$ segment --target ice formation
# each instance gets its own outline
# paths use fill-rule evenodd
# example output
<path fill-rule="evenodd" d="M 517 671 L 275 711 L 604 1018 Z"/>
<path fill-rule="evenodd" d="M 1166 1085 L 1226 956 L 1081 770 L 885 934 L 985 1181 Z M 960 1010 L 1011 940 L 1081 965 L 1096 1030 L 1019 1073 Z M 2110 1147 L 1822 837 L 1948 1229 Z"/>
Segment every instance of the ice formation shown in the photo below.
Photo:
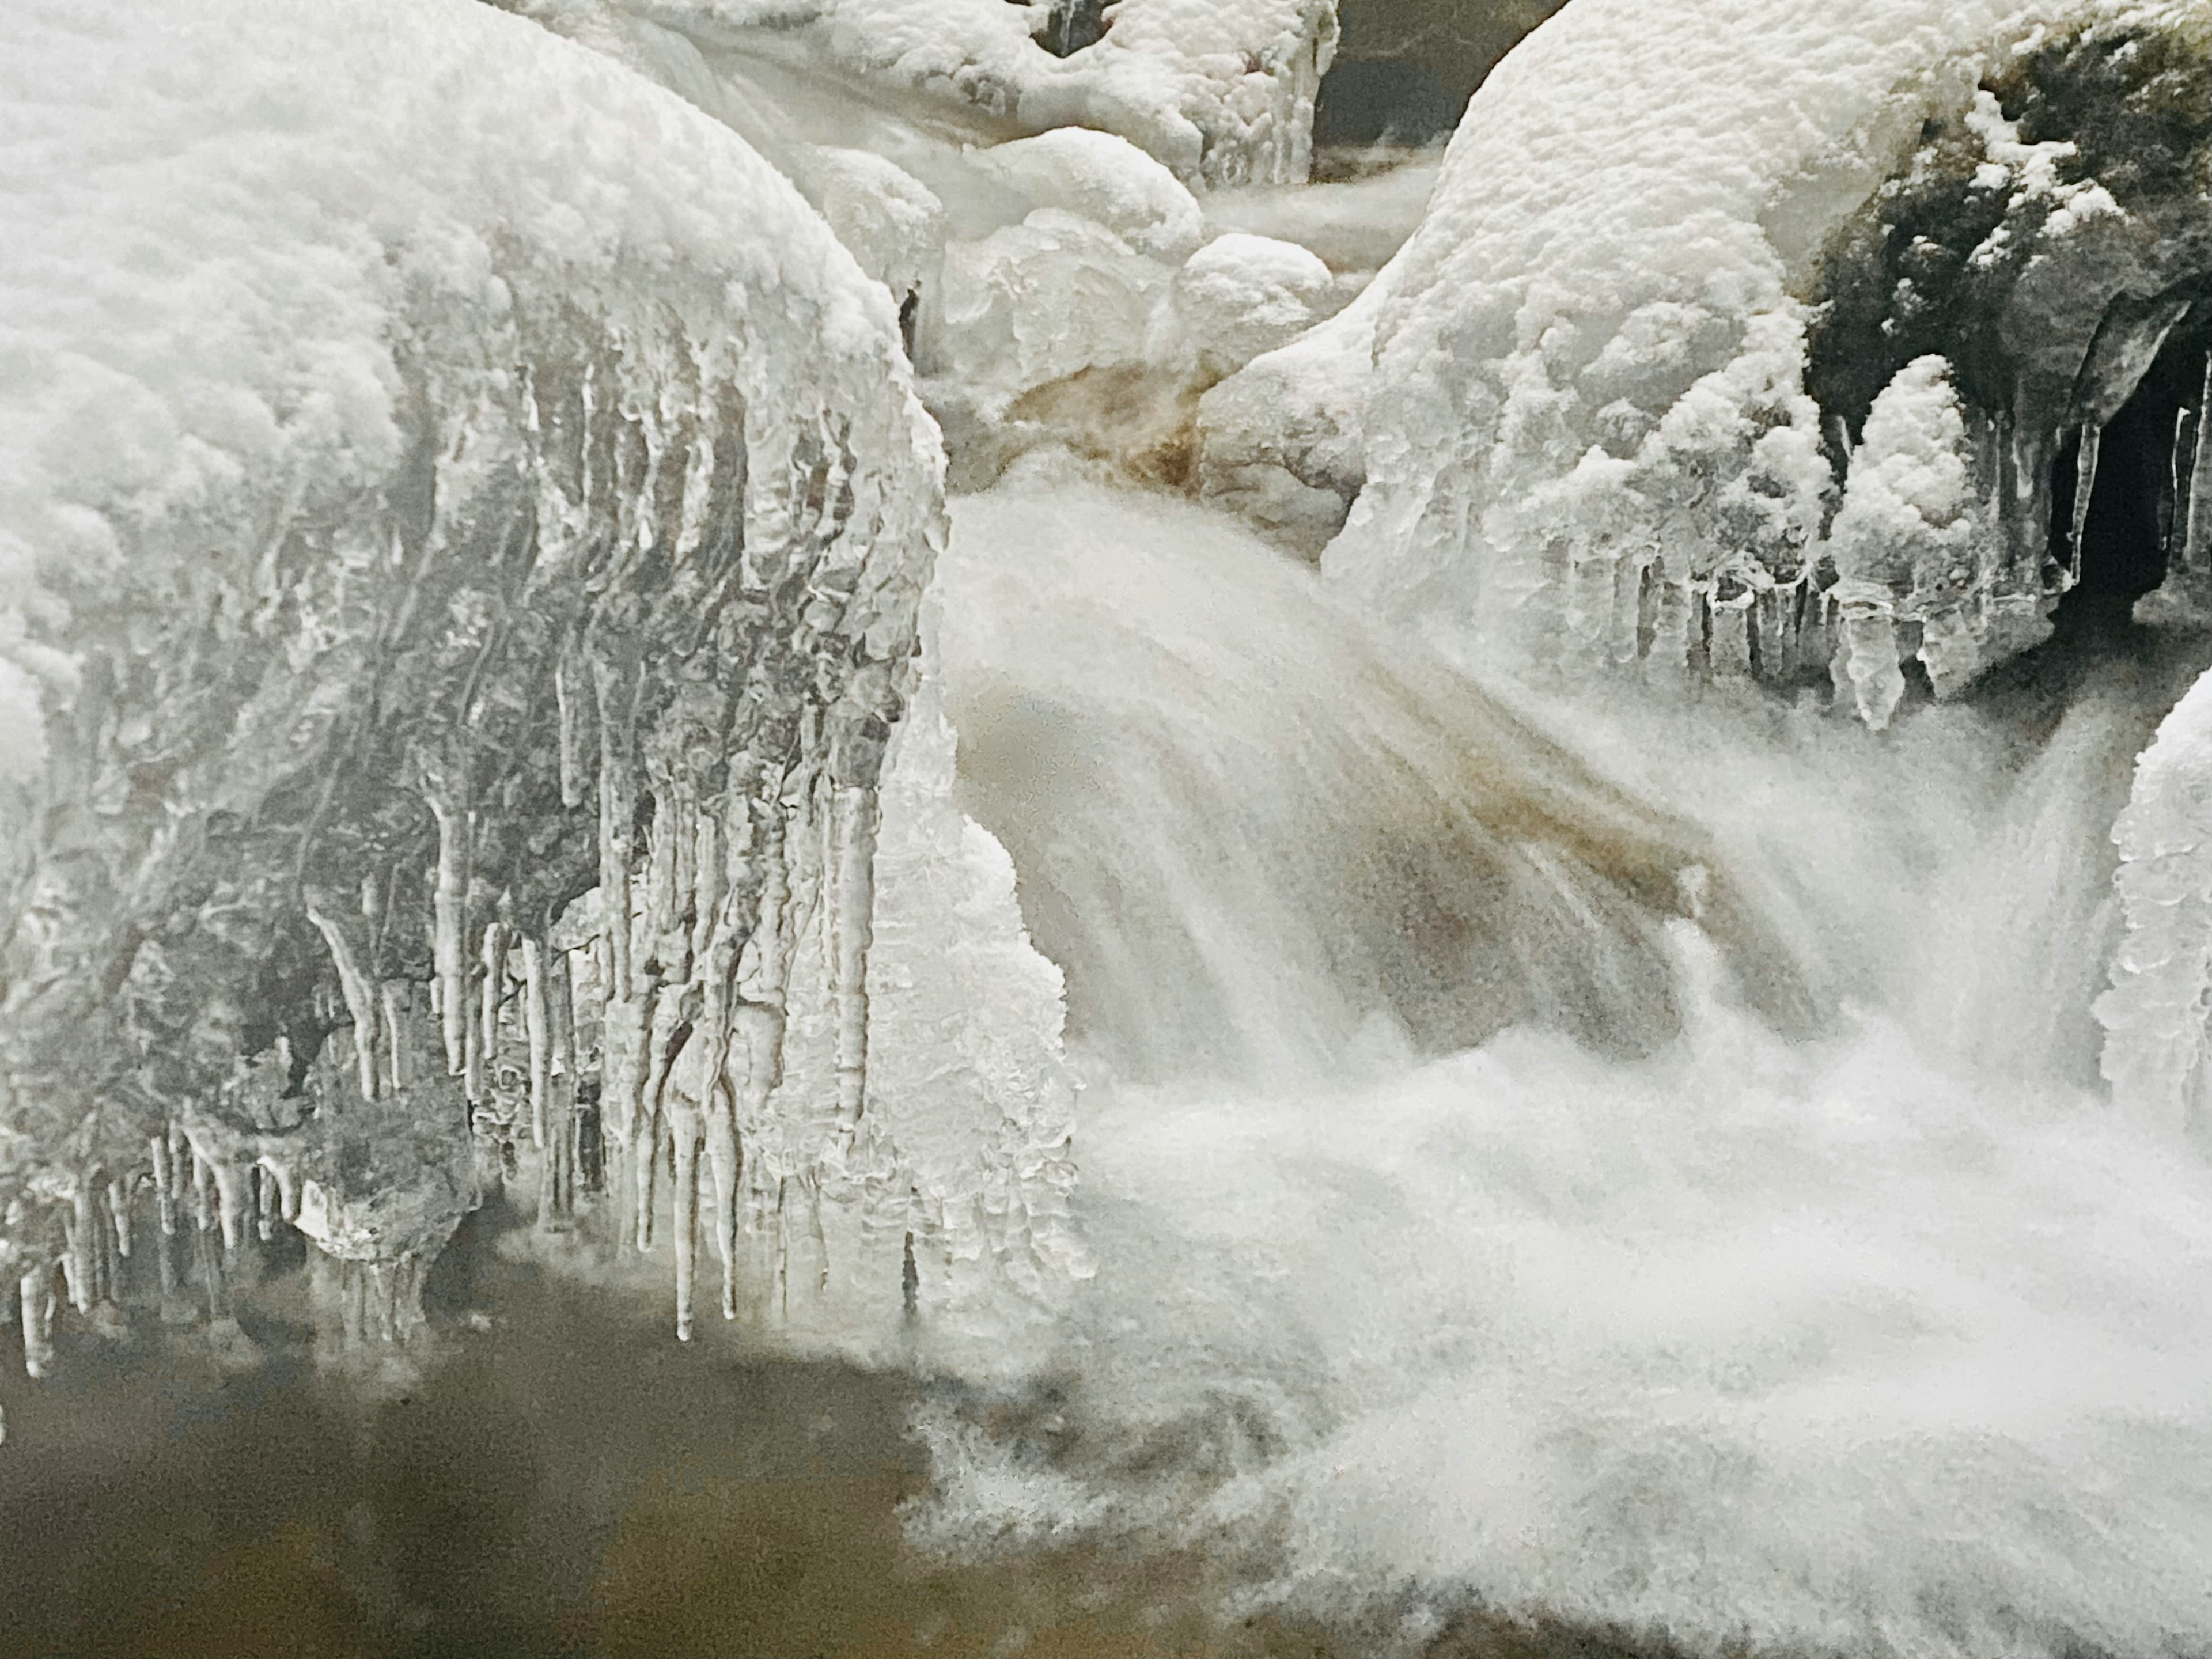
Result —
<path fill-rule="evenodd" d="M 1334 0 L 1123 0 L 1107 9 L 1080 0 L 1023 6 L 1001 0 L 614 0 L 623 9 L 707 38 L 799 55 L 882 90 L 914 94 L 1031 133 L 1078 126 L 1122 136 L 1194 184 L 1303 181 L 1310 168 L 1314 99 L 1336 47 Z"/>
<path fill-rule="evenodd" d="M 902 764 L 887 863 L 913 890 L 878 904 L 885 750 L 916 681 L 918 607 L 941 532 L 937 438 L 913 395 L 893 307 L 787 182 L 727 131 L 631 73 L 520 19 L 456 0 L 395 0 L 370 28 L 337 0 L 82 6 L 40 2 L 0 24 L 0 98 L 15 114 L 0 240 L 12 374 L 0 404 L 0 642 L 9 924 L 0 1019 L 2 1233 L 40 1369 L 57 1261 L 81 1311 L 112 1300 L 141 1184 L 155 1188 L 164 1297 L 182 1295 L 171 1241 L 190 1214 L 210 1311 L 224 1314 L 223 1258 L 257 1230 L 293 1222 L 333 1261 L 352 1330 L 404 1336 L 423 1270 L 488 1183 L 517 1183 L 556 1229 L 592 1188 L 600 1223 L 643 1249 L 672 1216 L 686 1332 L 700 1228 L 723 1256 L 722 1310 L 736 1306 L 738 1233 L 769 1243 L 773 1273 L 841 1210 L 891 1236 L 875 1261 L 836 1263 L 897 1309 L 902 1273 L 989 1257 L 1032 1288 L 1081 1261 L 1060 1218 L 1071 1173 L 1051 986 L 1023 941 L 1003 872 L 951 810 L 941 736 Z M 879 920 L 895 962 L 951 952 L 957 983 L 890 997 L 970 1057 L 963 1073 L 882 1041 L 868 975 Z"/>
<path fill-rule="evenodd" d="M 2206 1065 L 2212 1043 L 2212 676 L 2200 680 L 2169 714 L 2137 763 L 2132 796 L 2112 832 L 2122 859 L 2116 883 L 2126 930 L 2112 966 L 2112 987 L 2096 1006 L 2106 1035 L 2102 1067 L 2118 1109 L 2142 1127 L 2212 1148 L 2212 1069 Z"/>
<path fill-rule="evenodd" d="M 2170 89 L 2203 73 L 2203 33 L 2187 6 L 1881 3 L 1811 11 L 1792 4 L 1672 8 L 1663 18 L 1626 0 L 1578 0 L 1520 46 L 1475 96 L 1422 227 L 1355 310 L 1211 394 L 1205 431 L 1210 487 L 1277 516 L 1315 522 L 1351 482 L 1362 492 L 1328 565 L 1379 606 L 1528 662 L 1607 662 L 1679 675 L 1882 684 L 1864 643 L 1884 624 L 1943 696 L 2044 635 L 2057 598 L 2078 583 L 2140 591 L 2130 550 L 2099 550 L 2099 435 L 2142 412 L 2160 375 L 2193 377 L 2151 444 L 2172 475 L 2159 511 L 2162 608 L 2196 607 L 2205 517 L 2190 507 L 2203 422 L 2203 277 L 2212 261 L 2193 190 L 2212 125 Z M 1942 358 L 1960 418 L 1942 436 L 1972 501 L 1873 593 L 1829 540 L 1832 518 L 1863 528 L 1883 510 L 1894 455 L 1873 411 L 1897 412 L 1929 380 L 1929 358 Z M 2081 505 L 2054 535 L 2053 501 Z"/>

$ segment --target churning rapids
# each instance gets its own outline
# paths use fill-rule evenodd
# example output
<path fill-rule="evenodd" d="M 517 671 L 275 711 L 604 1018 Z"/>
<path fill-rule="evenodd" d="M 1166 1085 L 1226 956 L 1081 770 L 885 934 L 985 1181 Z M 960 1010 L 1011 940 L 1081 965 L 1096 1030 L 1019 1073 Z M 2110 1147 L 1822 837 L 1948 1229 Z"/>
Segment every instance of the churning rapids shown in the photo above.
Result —
<path fill-rule="evenodd" d="M 1452 152 L 1310 153 L 1337 17 L 1305 0 L 1038 6 L 1042 68 L 951 6 L 943 64 L 875 45 L 898 0 L 701 5 L 404 0 L 555 64 L 645 159 L 734 132 L 767 160 L 740 180 L 799 250 L 717 286 L 726 248 L 667 204 L 589 252 L 468 253 L 471 200 L 394 307 L 466 291 L 510 329 L 459 369 L 407 383 L 431 488 L 354 545 L 338 508 L 270 540 L 262 618 L 320 601 L 282 571 L 327 534 L 355 624 L 416 545 L 388 660 L 493 687 L 471 807 L 411 738 L 356 750 L 409 781 L 337 838 L 414 872 L 365 927 L 307 908 L 313 1036 L 250 1145 L 444 1100 L 478 1196 L 426 1223 L 360 1174 L 258 1170 L 204 1119 L 155 1137 L 162 1192 L 120 1167 L 6 1194 L 67 1249 L 9 1257 L 25 1367 L 0 1368 L 0 1652 L 678 1652 L 2179 1656 L 2212 1653 L 2212 1208 L 2202 994 L 2212 978 L 2212 680 L 2199 569 L 2212 484 L 2212 280 L 2158 265 L 2159 303 L 2089 316 L 2066 386 L 1920 334 L 1872 380 L 1837 368 L 1857 207 L 1927 214 L 2010 165 L 2063 253 L 2104 214 L 2037 119 L 2073 82 L 1924 78 L 1953 125 L 1800 96 L 1881 165 L 1773 163 L 1799 194 L 1742 213 L 1812 277 L 1697 278 L 1698 301 L 1574 294 L 1608 252 L 1515 299 L 1565 320 L 1437 320 L 1492 216 L 1463 176 L 1571 59 L 1637 27 L 1629 0 L 1574 0 L 1498 71 Z M 1182 9 L 1247 31 L 1250 49 L 1139 56 Z M 1815 56 L 1781 0 L 1697 0 L 1705 15 Z M 1911 0 L 1863 0 L 1884 51 L 1949 52 Z M 245 1008 L 216 1037 L 288 1057 L 307 1016 Z M 501 594 L 437 574 L 495 523 Z M 662 696 L 656 631 L 696 604 L 703 622 Z M 329 848 L 335 783 L 298 833 L 295 885 Z M 419 588 L 462 630 L 404 657 Z M 749 330 L 725 363 L 696 332 L 726 301 Z M 246 854 L 301 793 L 261 780 Z M 379 659 L 369 706 L 418 720 Z M 1802 389 L 1868 380 L 1846 418 Z M 2202 18 L 2172 34 L 2211 88 Z M 434 950 L 392 921 L 419 887 Z M 557 190 L 527 234 L 569 234 Z"/>

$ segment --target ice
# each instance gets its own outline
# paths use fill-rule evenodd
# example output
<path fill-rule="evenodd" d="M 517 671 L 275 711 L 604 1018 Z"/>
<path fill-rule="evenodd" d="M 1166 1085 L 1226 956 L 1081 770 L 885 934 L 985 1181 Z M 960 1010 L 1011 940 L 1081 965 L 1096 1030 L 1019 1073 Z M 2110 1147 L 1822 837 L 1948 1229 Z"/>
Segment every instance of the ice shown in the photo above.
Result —
<path fill-rule="evenodd" d="M 1056 208 L 1038 208 L 1018 225 L 1002 229 L 977 242 L 954 243 L 946 249 L 941 323 L 930 362 L 994 419 L 1022 392 L 1092 369 L 1148 360 L 1148 340 L 1168 298 L 1172 276 L 1170 267 L 1137 251 L 1107 227 Z"/>
<path fill-rule="evenodd" d="M 1595 655 L 1703 677 L 1748 673 L 1790 687 L 1818 678 L 1832 641 L 1824 536 L 1868 403 L 1916 356 L 1978 353 L 1962 412 L 1979 490 L 1998 520 L 1964 588 L 1928 593 L 1926 659 L 1944 696 L 2038 639 L 2069 571 L 2047 572 L 2049 465 L 2067 431 L 2107 419 L 2142 380 L 2208 256 L 2184 209 L 2079 111 L 2095 98 L 2122 104 L 2133 35 L 2194 51 L 2170 12 L 2094 6 L 2038 34 L 2047 8 L 2010 3 L 1936 6 L 1907 0 L 1824 13 L 1783 4 L 1669 14 L 1598 0 L 1565 10 L 1518 46 L 1478 94 L 1447 156 L 1427 217 L 1354 312 L 1212 395 L 1206 421 L 1209 488 L 1268 523 L 1313 525 L 1348 480 L 1362 490 L 1327 564 L 1371 604 L 1477 654 L 1524 665 L 1573 665 Z M 1952 168 L 1987 207 L 1988 235 L 1951 252 L 1908 233 L 1935 218 Z M 1972 276 L 1871 277 L 1851 262 L 1863 227 L 1869 260 L 1946 259 Z M 2039 126 L 2030 143 L 1980 81 L 2000 76 Z M 1899 350 L 1854 407 L 1843 380 Z M 2048 137 L 2054 122 L 2079 119 L 2082 140 Z"/>
<path fill-rule="evenodd" d="M 917 611 L 941 534 L 937 434 L 915 398 L 890 283 L 920 276 L 939 234 L 926 191 L 869 157 L 793 150 L 870 264 L 866 271 L 792 185 L 731 131 L 599 51 L 485 7 L 399 0 L 369 29 L 337 0 L 29 7 L 0 24 L 0 100 L 18 117 L 0 210 L 10 376 L 0 401 L 0 586 L 17 759 L 7 799 L 6 1238 L 19 1277 L 62 1261 L 81 1305 L 100 1302 L 108 1220 L 91 1196 L 189 1155 L 209 1315 L 229 1318 L 233 1254 L 277 1206 L 330 1258 L 348 1335 L 397 1340 L 412 1333 L 421 1273 L 484 1190 L 522 1183 L 546 1223 L 651 1244 L 672 1166 L 688 1247 L 698 1149 L 718 1175 L 717 1238 L 743 1213 L 785 1275 L 793 1228 L 817 1240 L 812 1270 L 873 1287 L 877 1339 L 897 1328 L 906 1231 L 954 1261 L 927 1282 L 932 1301 L 1001 1280 L 1042 1297 L 1081 1261 L 1060 1216 L 1070 1180 L 1053 999 L 1006 898 L 937 882 L 951 914 L 879 891 L 874 861 L 884 753 L 916 683 Z M 940 1117 L 982 1114 L 964 1161 L 908 1155 L 871 1115 L 871 1062 L 887 1053 L 867 983 L 878 911 L 938 953 L 951 933 L 1024 983 L 1018 1039 L 970 1007 L 963 1042 L 994 1057 L 988 1083 L 933 1099 Z M 922 833 L 895 818 L 902 868 L 990 866 L 945 806 Z M 824 1224 L 889 1183 L 908 1217 L 887 1258 Z M 596 1200 L 578 1180 L 588 1092 L 612 1167 Z"/>
<path fill-rule="evenodd" d="M 2112 988 L 2099 1002 L 2096 1012 L 2106 1032 L 2102 1066 L 2118 1112 L 2145 1130 L 2212 1146 L 2207 1020 L 2212 1018 L 2212 676 L 2199 681 L 2172 710 L 2138 761 L 2132 794 L 2112 833 L 2122 862 L 2115 882 L 2126 928 L 2112 968 Z"/>
<path fill-rule="evenodd" d="M 1921 623 L 1925 631 L 1919 653 L 1939 696 L 1962 688 L 1983 665 L 1972 645 L 1974 619 L 1958 617 L 1960 605 L 2008 598 L 2033 611 L 2040 589 L 2002 596 L 2002 569 L 1986 573 L 1977 567 L 2003 561 L 2002 517 L 1986 497 L 1994 483 L 1980 480 L 1948 362 L 1931 356 L 1906 366 L 1877 398 L 1852 459 L 1844 500 L 1830 530 L 1829 548 L 1839 579 L 1831 596 L 1844 615 L 1837 659 L 1840 683 L 1850 684 L 1861 717 L 1877 730 L 1887 724 L 1904 692 L 1895 623 L 1901 617 Z"/>
<path fill-rule="evenodd" d="M 1244 514 L 1263 528 L 1316 558 L 1340 530 L 1366 477 L 1366 410 L 1375 331 L 1387 292 L 1378 279 L 1344 311 L 1286 346 L 1260 356 L 1204 396 L 1200 404 L 1201 489 L 1206 496 Z"/>

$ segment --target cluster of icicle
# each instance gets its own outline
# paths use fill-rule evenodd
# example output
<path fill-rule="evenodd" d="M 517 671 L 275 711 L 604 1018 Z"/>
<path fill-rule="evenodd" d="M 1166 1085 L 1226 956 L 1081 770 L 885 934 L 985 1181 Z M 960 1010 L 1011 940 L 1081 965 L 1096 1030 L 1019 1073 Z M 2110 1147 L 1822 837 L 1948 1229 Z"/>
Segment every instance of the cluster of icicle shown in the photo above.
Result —
<path fill-rule="evenodd" d="M 1856 447 L 1835 423 L 1830 447 L 1850 459 L 1837 509 L 1822 533 L 1773 536 L 1755 511 L 1741 510 L 1737 555 L 1684 559 L 1668 549 L 1711 545 L 1711 526 L 1688 526 L 1675 538 L 1616 530 L 1589 478 L 1635 469 L 1595 456 L 1567 481 L 1575 509 L 1557 521 L 1536 562 L 1556 602 L 1559 659 L 1571 665 L 1650 665 L 1668 677 L 1755 678 L 1786 687 L 1827 672 L 1844 704 L 1875 729 L 1887 725 L 1905 694 L 1903 664 L 1917 659 L 1938 699 L 1955 696 L 1989 668 L 2049 637 L 2056 603 L 2082 579 L 2081 550 L 2098 472 L 2101 431 L 2134 395 L 2194 296 L 2172 296 L 2138 313 L 2116 307 L 2082 368 L 2071 404 L 2057 422 L 1993 416 L 1962 402 L 1946 359 L 1930 355 L 1905 366 L 1875 400 Z M 2202 617 L 2212 599 L 2212 364 L 2202 396 L 2179 414 L 2158 508 L 2166 580 L 2145 603 L 2147 615 Z M 2071 520 L 2052 535 L 2052 472 L 2069 447 L 2076 454 Z M 1736 505 L 1784 500 L 1781 490 L 1744 490 Z"/>
<path fill-rule="evenodd" d="M 480 1178 L 532 1164 L 543 1220 L 565 1225 L 594 1182 L 615 1235 L 649 1244 L 658 1170 L 673 1170 L 680 1325 L 689 1330 L 696 1223 L 704 1209 L 725 1265 L 722 1309 L 733 1313 L 736 1224 L 830 1178 L 867 1101 L 869 955 L 879 773 L 914 672 L 917 607 L 939 533 L 935 454 L 917 406 L 799 343 L 833 323 L 786 296 L 733 331 L 709 283 L 624 310 L 621 297 L 516 306 L 486 343 L 480 317 L 425 318 L 400 473 L 339 507 L 309 501 L 272 540 L 145 563 L 275 623 L 208 654 L 160 627 L 205 605 L 121 593 L 112 635 L 92 622 L 76 751 L 58 744 L 49 794 L 113 799 L 143 746 L 180 741 L 156 711 L 217 708 L 224 738 L 177 777 L 229 811 L 182 836 L 155 811 L 88 817 L 69 877 L 47 876 L 20 909 L 6 1039 L 10 1100 L 79 1128 L 5 1149 L 16 1173 L 1 1237 L 20 1279 L 32 1368 L 44 1369 L 56 1261 L 81 1310 L 118 1301 L 135 1196 L 150 1186 L 160 1208 L 164 1305 L 180 1285 L 167 1243 L 189 1189 L 210 1315 L 226 1316 L 222 1257 L 254 1225 L 296 1224 L 337 1267 L 349 1329 L 392 1339 L 418 1325 L 421 1273 L 479 1198 Z M 795 995 L 823 1001 L 835 1054 L 833 1099 L 780 1093 Z M 270 1007 L 252 975 L 283 938 L 319 942 L 307 1006 Z M 106 638 L 130 656 L 99 668 Z"/>

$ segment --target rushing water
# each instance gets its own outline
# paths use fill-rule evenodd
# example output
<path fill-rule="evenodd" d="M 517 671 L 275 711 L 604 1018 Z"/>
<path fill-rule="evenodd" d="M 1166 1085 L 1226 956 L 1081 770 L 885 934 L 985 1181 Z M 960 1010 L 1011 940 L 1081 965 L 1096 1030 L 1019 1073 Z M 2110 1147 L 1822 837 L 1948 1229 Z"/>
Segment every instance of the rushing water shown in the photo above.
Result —
<path fill-rule="evenodd" d="M 1038 454 L 959 502 L 939 588 L 947 707 L 960 731 L 963 803 L 1013 854 L 1032 934 L 1064 969 L 1083 1102 L 1079 1209 L 1099 1274 L 984 1382 L 922 1364 L 898 1375 L 795 1360 L 744 1327 L 670 1340 L 659 1275 L 612 1290 L 532 1259 L 519 1218 L 496 1204 L 470 1223 L 430 1288 L 432 1350 L 381 1376 L 317 1365 L 295 1244 L 269 1252 L 241 1308 L 261 1363 L 229 1369 L 193 1336 L 75 1337 L 46 1388 L 0 1364 L 2 1652 L 1544 1653 L 1821 1645 L 1995 1653 L 2057 1638 L 2130 1655 L 2205 1625 L 2201 1520 L 2212 1508 L 2212 1176 L 2110 1118 L 2091 1013 L 2112 947 L 2111 830 L 2136 754 L 2208 653 L 2203 642 L 2130 636 L 2050 652 L 1878 737 L 1809 702 L 1515 680 L 1374 630 L 1301 568 L 1209 511 Z M 799 67 L 714 52 L 732 125 L 878 148 L 928 179 L 969 235 L 1014 211 L 970 176 L 955 132 L 880 111 L 862 123 Z M 1302 238 L 1344 270 L 1374 270 L 1416 216 L 1430 175 L 1419 166 L 1364 185 L 1214 199 L 1216 225 Z"/>
<path fill-rule="evenodd" d="M 1066 969 L 1085 1099 L 1080 1215 L 1101 1269 L 1005 1385 L 796 1363 L 741 1327 L 680 1348 L 649 1304 L 531 1263 L 497 1206 L 473 1222 L 431 1286 L 438 1344 L 413 1370 L 369 1379 L 313 1364 L 298 1267 L 279 1250 L 245 1306 L 264 1363 L 234 1372 L 143 1330 L 136 1347 L 78 1340 L 45 1391 L 7 1382 L 8 1652 L 1203 1652 L 1554 1650 L 1511 1621 L 1669 1632 L 1692 1648 L 1875 1627 L 1990 1648 L 2024 1629 L 2075 1629 L 2121 1653 L 2191 1615 L 2212 1328 L 2212 1193 L 2204 1171 L 2112 1122 L 2094 1087 L 2094 997 L 2110 949 L 2110 829 L 2139 748 L 2196 665 L 2189 644 L 2110 651 L 2085 670 L 2021 669 L 1970 706 L 1923 710 L 1887 737 L 1759 698 L 1653 704 L 1469 678 L 1339 610 L 1315 579 L 1209 513 L 1038 460 L 956 510 L 941 641 L 969 806 L 1015 853 L 1032 926 Z"/>

